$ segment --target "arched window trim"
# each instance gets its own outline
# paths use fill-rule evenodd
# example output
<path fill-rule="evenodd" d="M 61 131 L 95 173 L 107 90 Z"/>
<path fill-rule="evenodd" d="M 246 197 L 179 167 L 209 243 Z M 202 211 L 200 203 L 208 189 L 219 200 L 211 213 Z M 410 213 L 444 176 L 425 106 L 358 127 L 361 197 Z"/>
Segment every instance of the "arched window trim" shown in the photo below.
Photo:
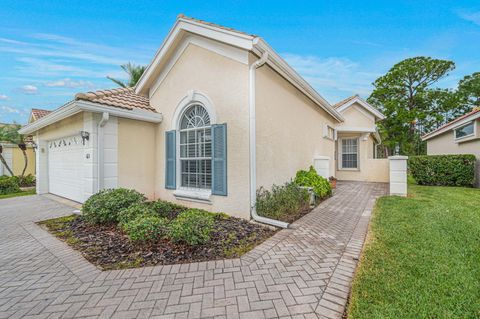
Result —
<path fill-rule="evenodd" d="M 176 140 L 177 163 L 176 168 L 177 190 L 174 194 L 180 197 L 189 198 L 202 201 L 210 199 L 211 191 L 212 176 L 211 163 L 212 157 L 211 153 L 206 159 L 210 161 L 210 179 L 208 188 L 192 187 L 186 186 L 182 181 L 182 160 L 186 161 L 185 157 L 182 157 L 181 150 L 182 139 L 181 132 L 185 132 L 189 130 L 196 130 L 199 128 L 182 128 L 182 120 L 184 116 L 193 106 L 198 105 L 204 109 L 210 120 L 208 125 L 202 128 L 208 128 L 210 131 L 210 141 L 211 139 L 211 127 L 216 121 L 214 112 L 213 111 L 213 105 L 208 97 L 201 93 L 194 91 L 189 91 L 179 104 L 175 112 L 172 125 L 176 132 L 177 137 Z M 211 143 L 210 145 L 210 151 L 211 149 Z"/>

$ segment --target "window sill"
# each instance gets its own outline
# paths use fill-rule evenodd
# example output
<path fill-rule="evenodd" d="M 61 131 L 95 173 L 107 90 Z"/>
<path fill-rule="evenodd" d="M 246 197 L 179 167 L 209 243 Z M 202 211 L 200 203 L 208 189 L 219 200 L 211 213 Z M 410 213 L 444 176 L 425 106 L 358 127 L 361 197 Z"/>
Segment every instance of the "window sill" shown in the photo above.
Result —
<path fill-rule="evenodd" d="M 471 135 L 464 136 L 459 138 L 455 138 L 454 140 L 456 144 L 469 141 L 473 140 L 477 138 L 475 134 L 471 134 Z"/>
<path fill-rule="evenodd" d="M 337 170 L 342 171 L 360 171 L 360 169 L 358 168 L 340 168 Z"/>
<path fill-rule="evenodd" d="M 206 203 L 211 203 L 211 191 L 202 190 L 182 189 L 178 189 L 173 192 L 173 194 L 177 199 L 191 201 Z"/>

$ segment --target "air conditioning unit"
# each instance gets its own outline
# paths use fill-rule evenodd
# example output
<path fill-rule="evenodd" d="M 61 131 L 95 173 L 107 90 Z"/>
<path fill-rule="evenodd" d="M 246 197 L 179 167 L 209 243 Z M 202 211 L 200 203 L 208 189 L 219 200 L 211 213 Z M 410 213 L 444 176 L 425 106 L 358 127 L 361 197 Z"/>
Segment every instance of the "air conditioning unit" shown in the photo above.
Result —
<path fill-rule="evenodd" d="M 314 165 L 313 165 L 318 174 L 323 177 L 328 179 L 330 176 L 330 157 L 326 156 L 318 156 L 314 157 Z"/>

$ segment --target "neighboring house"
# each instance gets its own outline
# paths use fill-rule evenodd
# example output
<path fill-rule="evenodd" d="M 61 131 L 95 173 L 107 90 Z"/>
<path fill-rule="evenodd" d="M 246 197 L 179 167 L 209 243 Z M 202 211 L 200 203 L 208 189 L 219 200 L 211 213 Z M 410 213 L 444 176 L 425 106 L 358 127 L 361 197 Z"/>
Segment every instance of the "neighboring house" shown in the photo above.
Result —
<path fill-rule="evenodd" d="M 363 138 L 377 141 L 374 128 L 376 120 L 382 117 L 362 100 L 355 97 L 356 105 L 336 110 L 284 61 L 262 38 L 180 15 L 135 88 L 124 88 L 77 94 L 74 100 L 23 128 L 22 133 L 32 135 L 38 146 L 37 193 L 52 193 L 81 202 L 100 189 L 122 187 L 137 189 L 151 198 L 159 198 L 187 205 L 249 218 L 251 209 L 255 204 L 256 190 L 261 187 L 269 188 L 274 184 L 282 184 L 290 180 L 298 170 L 307 168 L 318 158 L 327 163 L 320 171 L 326 177 L 340 173 L 335 164 L 335 128 L 358 112 L 362 118 L 362 124 L 345 124 L 345 127 L 362 127 L 358 130 L 340 134 L 356 134 L 360 152 L 357 156 L 358 171 L 363 172 Z M 362 180 L 366 177 L 353 175 L 348 178 Z"/>
<path fill-rule="evenodd" d="M 453 154 L 471 154 L 475 155 L 477 159 L 476 166 L 476 183 L 477 187 L 480 187 L 480 108 L 475 108 L 474 110 L 452 121 L 429 133 L 423 136 L 422 139 L 427 142 L 427 154 L 430 155 Z"/>
<path fill-rule="evenodd" d="M 333 106 L 345 118 L 344 122 L 340 123 L 335 127 L 337 134 L 336 138 L 337 142 L 337 146 L 336 177 L 341 180 L 388 182 L 389 178 L 388 173 L 388 166 L 389 164 L 387 159 L 378 159 L 377 152 L 377 145 L 381 144 L 381 140 L 376 123 L 386 117 L 375 108 L 356 95 L 343 100 Z"/>
<path fill-rule="evenodd" d="M 28 123 L 31 123 L 47 115 L 53 111 L 41 109 L 32 109 L 30 114 Z"/>
<path fill-rule="evenodd" d="M 0 141 L 0 145 L 2 149 L 2 154 L 8 166 L 13 172 L 15 176 L 21 175 L 22 172 L 25 166 L 25 159 L 22 151 L 16 144 L 12 144 L 7 142 Z M 26 155 L 27 153 L 27 161 L 28 161 L 26 170 L 25 175 L 31 174 L 35 176 L 36 159 L 34 150 L 32 146 L 27 144 Z M 0 160 L 0 176 L 6 175 L 9 176 L 10 174 L 8 170 Z M 12 125 L 10 124 L 0 123 L 0 127 L 8 125 Z"/>

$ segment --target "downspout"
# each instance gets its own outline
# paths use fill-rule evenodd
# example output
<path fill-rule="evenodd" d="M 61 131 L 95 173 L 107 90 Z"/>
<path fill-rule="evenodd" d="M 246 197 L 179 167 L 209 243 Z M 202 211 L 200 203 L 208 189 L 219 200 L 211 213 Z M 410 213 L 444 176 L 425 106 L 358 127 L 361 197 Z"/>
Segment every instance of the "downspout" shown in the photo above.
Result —
<path fill-rule="evenodd" d="M 255 91 L 255 81 L 256 69 L 264 65 L 268 58 L 268 53 L 266 50 L 260 59 L 256 61 L 249 66 L 249 153 L 250 157 L 249 161 L 250 175 L 250 209 L 251 216 L 255 221 L 266 224 L 282 228 L 288 228 L 288 223 L 264 217 L 258 215 L 256 211 L 256 138 L 256 109 L 255 100 L 256 96 Z"/>
<path fill-rule="evenodd" d="M 98 124 L 97 135 L 97 156 L 98 160 L 97 171 L 97 184 L 98 192 L 104 188 L 104 150 L 103 152 L 104 146 L 104 127 L 109 119 L 109 112 L 103 112 L 101 120 Z"/>

